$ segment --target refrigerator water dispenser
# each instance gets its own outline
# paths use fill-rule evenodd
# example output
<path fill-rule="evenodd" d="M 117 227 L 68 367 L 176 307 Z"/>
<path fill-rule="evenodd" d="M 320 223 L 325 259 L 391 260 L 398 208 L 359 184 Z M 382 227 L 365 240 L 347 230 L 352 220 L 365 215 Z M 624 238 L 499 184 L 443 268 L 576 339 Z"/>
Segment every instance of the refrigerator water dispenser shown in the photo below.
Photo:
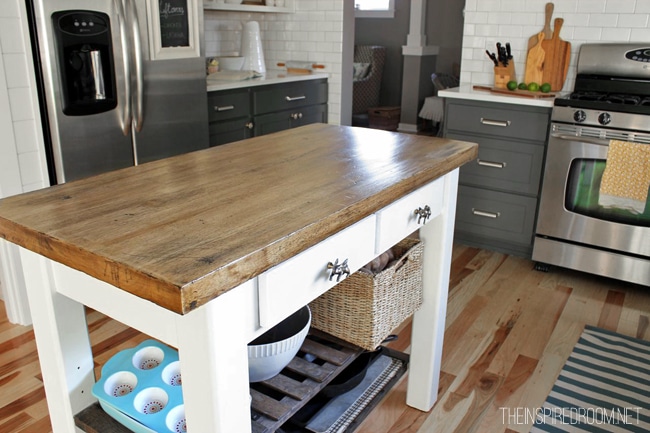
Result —
<path fill-rule="evenodd" d="M 99 113 L 111 110 L 117 106 L 117 100 L 114 67 L 112 56 L 111 37 L 109 17 L 105 13 L 85 11 L 60 11 L 52 15 L 54 33 L 56 42 L 63 101 L 63 113 L 70 116 L 80 116 Z"/>

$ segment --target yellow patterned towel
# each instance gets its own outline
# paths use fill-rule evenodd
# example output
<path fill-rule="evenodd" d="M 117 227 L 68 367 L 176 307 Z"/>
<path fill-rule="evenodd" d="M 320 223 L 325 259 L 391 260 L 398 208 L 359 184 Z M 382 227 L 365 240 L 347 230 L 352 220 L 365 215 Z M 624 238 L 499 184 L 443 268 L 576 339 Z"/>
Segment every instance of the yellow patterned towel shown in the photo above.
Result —
<path fill-rule="evenodd" d="M 600 188 L 599 205 L 606 207 L 612 207 L 624 209 L 636 214 L 643 213 L 647 202 L 650 185 L 650 145 L 616 140 L 610 140 L 606 166 L 604 171 Z"/>

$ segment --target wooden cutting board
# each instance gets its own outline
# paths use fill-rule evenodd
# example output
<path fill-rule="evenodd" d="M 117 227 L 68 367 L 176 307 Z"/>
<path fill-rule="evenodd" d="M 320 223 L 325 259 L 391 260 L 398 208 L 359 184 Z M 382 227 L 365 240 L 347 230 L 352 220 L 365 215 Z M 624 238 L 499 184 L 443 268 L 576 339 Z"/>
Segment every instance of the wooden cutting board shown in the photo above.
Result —
<path fill-rule="evenodd" d="M 554 9 L 554 3 L 550 2 L 546 4 L 545 11 L 545 24 L 542 30 L 545 39 L 551 39 L 553 34 L 552 30 L 550 25 Z M 528 52 L 538 43 L 538 38 L 537 33 L 529 38 L 528 43 Z"/>
<path fill-rule="evenodd" d="M 545 53 L 543 68 L 543 75 L 542 82 L 547 82 L 551 84 L 551 91 L 558 91 L 562 89 L 565 81 L 569 63 L 571 51 L 571 44 L 563 40 L 559 37 L 563 22 L 563 18 L 556 18 L 554 23 L 553 36 L 550 40 L 545 39 L 541 42 Z"/>
<path fill-rule="evenodd" d="M 510 96 L 538 99 L 554 98 L 559 94 L 551 92 L 547 93 L 516 89 L 515 90 L 511 90 L 494 87 L 478 85 L 474 85 L 472 89 L 477 90 L 488 91 L 495 94 Z"/>
<path fill-rule="evenodd" d="M 525 70 L 524 81 L 527 84 L 533 82 L 540 84 L 543 82 L 543 76 L 544 72 L 543 68 L 546 55 L 542 44 L 544 40 L 544 33 L 540 32 L 537 36 L 537 44 L 528 51 Z"/>

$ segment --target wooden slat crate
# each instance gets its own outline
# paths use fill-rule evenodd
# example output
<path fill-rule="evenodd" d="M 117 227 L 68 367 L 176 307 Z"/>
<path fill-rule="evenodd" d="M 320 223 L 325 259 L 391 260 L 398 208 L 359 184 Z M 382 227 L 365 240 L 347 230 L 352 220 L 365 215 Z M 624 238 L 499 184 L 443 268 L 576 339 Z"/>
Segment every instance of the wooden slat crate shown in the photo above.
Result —
<path fill-rule="evenodd" d="M 321 360 L 320 362 L 310 362 L 297 356 L 290 363 L 280 374 L 268 380 L 252 385 L 250 391 L 252 398 L 252 433 L 270 433 L 275 431 L 300 409 L 353 361 L 363 351 L 359 349 L 313 329 L 301 347 L 301 352 L 310 354 Z M 75 425 L 87 433 L 131 433 L 128 429 L 111 417 L 96 403 L 83 410 L 75 416 Z"/>

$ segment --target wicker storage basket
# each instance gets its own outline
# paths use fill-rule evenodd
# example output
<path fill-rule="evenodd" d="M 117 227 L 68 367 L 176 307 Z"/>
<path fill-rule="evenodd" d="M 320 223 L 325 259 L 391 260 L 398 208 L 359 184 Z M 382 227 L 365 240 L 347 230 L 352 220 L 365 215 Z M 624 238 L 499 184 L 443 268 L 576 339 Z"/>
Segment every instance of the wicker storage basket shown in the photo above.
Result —
<path fill-rule="evenodd" d="M 374 275 L 361 271 L 356 272 L 309 304 L 312 311 L 312 326 L 316 328 L 367 350 L 373 350 L 397 327 L 422 305 L 422 259 L 423 245 L 420 240 L 406 238 L 393 247 L 394 254 L 396 261 L 378 274 Z"/>
<path fill-rule="evenodd" d="M 387 130 L 392 131 L 396 131 L 398 128 L 401 111 L 401 107 L 373 107 L 368 109 L 369 123 L 370 128 Z"/>

